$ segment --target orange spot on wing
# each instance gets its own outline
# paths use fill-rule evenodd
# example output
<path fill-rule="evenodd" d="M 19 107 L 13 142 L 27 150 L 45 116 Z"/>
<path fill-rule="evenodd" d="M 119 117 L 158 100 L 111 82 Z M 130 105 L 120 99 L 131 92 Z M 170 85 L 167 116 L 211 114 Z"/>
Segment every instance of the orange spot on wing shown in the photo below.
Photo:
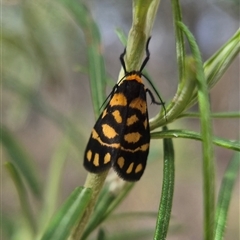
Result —
<path fill-rule="evenodd" d="M 90 161 L 91 161 L 92 156 L 92 152 L 93 151 L 89 150 L 86 155 L 87 160 Z"/>
<path fill-rule="evenodd" d="M 122 118 L 119 110 L 114 110 L 116 111 L 112 112 L 112 114 L 114 118 L 117 123 L 122 123 Z"/>
<path fill-rule="evenodd" d="M 128 172 L 128 174 L 132 172 L 134 163 L 132 162 L 129 166 L 126 172 L 127 174 Z"/>
<path fill-rule="evenodd" d="M 124 135 L 124 140 L 129 143 L 134 143 L 138 142 L 141 136 L 141 134 L 137 132 L 132 132 L 134 133 L 129 133 Z"/>
<path fill-rule="evenodd" d="M 118 166 L 121 168 L 123 168 L 125 161 L 126 160 L 122 157 L 119 157 L 117 161 Z"/>
<path fill-rule="evenodd" d="M 93 129 L 92 132 L 92 138 L 96 140 L 103 146 L 105 146 L 114 148 L 118 148 L 120 147 L 120 143 L 115 143 L 109 144 L 102 141 L 99 136 L 95 129 Z"/>
<path fill-rule="evenodd" d="M 132 115 L 131 117 L 127 118 L 127 126 L 129 126 L 133 124 L 138 121 L 139 121 L 138 116 L 137 118 L 136 114 Z"/>
<path fill-rule="evenodd" d="M 110 105 L 111 107 L 114 106 L 126 106 L 127 104 L 127 98 L 123 95 L 125 94 L 119 93 L 115 93 L 110 101 Z"/>
<path fill-rule="evenodd" d="M 103 124 L 102 127 L 103 134 L 108 138 L 110 139 L 115 137 L 119 134 L 113 129 L 115 128 L 113 128 L 107 124 Z"/>
<path fill-rule="evenodd" d="M 141 163 L 139 164 L 138 164 L 135 170 L 135 173 L 137 173 L 141 171 L 142 171 L 143 167 Z"/>
<path fill-rule="evenodd" d="M 146 101 L 142 100 L 144 99 L 139 98 L 135 98 L 129 105 L 129 107 L 136 109 L 139 109 L 137 110 L 141 111 L 142 114 L 146 114 L 147 108 Z"/>
<path fill-rule="evenodd" d="M 99 154 L 97 153 L 95 153 L 93 163 L 95 166 L 99 166 Z"/>
<path fill-rule="evenodd" d="M 106 153 L 108 154 L 105 154 L 104 159 L 104 164 L 108 163 L 109 161 L 110 163 L 111 157 L 110 153 Z"/>

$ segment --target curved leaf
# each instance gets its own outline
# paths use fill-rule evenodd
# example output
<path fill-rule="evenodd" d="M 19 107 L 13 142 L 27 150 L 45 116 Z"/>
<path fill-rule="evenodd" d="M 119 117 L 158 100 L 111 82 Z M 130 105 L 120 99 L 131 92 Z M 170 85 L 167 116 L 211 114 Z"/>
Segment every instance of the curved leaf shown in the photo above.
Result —
<path fill-rule="evenodd" d="M 63 205 L 50 222 L 50 223 L 41 240 L 66 240 L 68 236 L 69 236 L 72 229 L 79 220 L 82 217 L 86 207 L 88 205 L 91 195 L 92 191 L 89 189 L 81 187 L 77 187 L 72 193 Z"/>

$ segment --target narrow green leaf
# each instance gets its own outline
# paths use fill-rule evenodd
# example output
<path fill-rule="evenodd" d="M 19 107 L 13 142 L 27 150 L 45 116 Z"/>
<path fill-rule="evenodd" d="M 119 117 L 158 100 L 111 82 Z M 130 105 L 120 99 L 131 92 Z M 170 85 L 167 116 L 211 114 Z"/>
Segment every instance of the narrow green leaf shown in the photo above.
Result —
<path fill-rule="evenodd" d="M 217 52 L 204 63 L 204 72 L 206 80 L 208 84 L 208 88 L 210 89 L 219 81 L 230 65 L 239 53 L 240 51 L 240 40 L 239 42 L 240 34 L 240 30 L 238 30 Z M 187 109 L 194 105 L 197 101 L 197 93 L 198 92 L 194 91 L 192 100 L 188 103 Z"/>
<path fill-rule="evenodd" d="M 161 112 L 154 117 L 154 118 L 150 119 L 150 129 L 152 130 L 159 127 L 171 122 L 175 120 L 185 109 L 187 105 L 192 98 L 193 93 L 196 88 L 197 83 L 196 78 L 196 74 L 192 72 L 191 68 L 194 66 L 194 59 L 191 57 L 187 57 L 189 58 L 185 58 L 186 62 L 185 67 L 186 65 L 185 75 L 178 85 L 177 93 L 175 95 L 171 102 L 167 105 L 166 110 L 166 116 L 164 115 L 165 113 Z"/>
<path fill-rule="evenodd" d="M 61 183 L 62 173 L 69 151 L 69 149 L 71 145 L 69 139 L 64 137 L 64 138 L 59 145 L 55 151 L 55 152 L 50 162 L 48 177 L 47 184 L 45 188 L 44 196 L 44 201 L 41 212 L 39 218 L 39 222 L 41 227 L 40 228 L 42 229 L 46 229 L 46 225 L 53 214 L 56 210 L 57 205 L 58 201 L 60 184 Z"/>
<path fill-rule="evenodd" d="M 171 2 L 172 6 L 173 16 L 173 21 L 175 30 L 176 46 L 176 51 L 178 67 L 179 81 L 181 83 L 185 77 L 185 47 L 183 33 L 177 25 L 177 22 L 181 22 L 182 21 L 182 17 L 181 8 L 178 0 L 172 0 Z"/>
<path fill-rule="evenodd" d="M 106 76 L 103 56 L 102 55 L 101 36 L 97 25 L 94 20 L 89 10 L 86 6 L 82 1 L 72 0 L 71 1 L 67 0 L 61 0 L 60 2 L 64 5 L 79 26 L 82 30 L 84 34 L 87 47 L 86 47 L 88 58 L 89 73 L 92 97 L 95 116 L 97 118 L 100 113 L 100 109 L 106 97 L 105 91 L 106 85 Z"/>
<path fill-rule="evenodd" d="M 165 138 L 164 140 L 163 138 L 164 158 L 163 180 L 161 198 L 157 220 L 156 227 L 154 235 L 154 240 L 165 240 L 167 235 L 170 219 L 172 206 L 174 187 L 174 177 L 175 173 L 174 166 L 174 150 L 172 140 L 170 139 Z M 167 127 L 164 127 L 164 130 L 167 130 Z"/>
<path fill-rule="evenodd" d="M 182 30 L 186 36 L 190 46 L 190 48 L 196 63 L 196 76 L 198 88 L 198 99 L 200 115 L 201 127 L 201 131 L 203 142 L 202 146 L 203 160 L 203 175 L 204 187 L 203 185 L 204 193 L 204 240 L 212 240 L 214 236 L 214 227 L 215 205 L 215 168 L 214 164 L 213 143 L 213 136 L 211 119 L 210 112 L 210 108 L 208 92 L 208 88 L 204 73 L 202 61 L 200 52 L 193 35 L 191 33 L 183 23 L 179 22 L 179 26 Z"/>
<path fill-rule="evenodd" d="M 180 5 L 178 0 L 171 0 L 173 15 L 173 21 L 175 30 L 176 46 L 176 51 L 178 67 L 179 81 L 177 92 L 171 102 L 167 105 L 166 110 L 166 114 L 162 111 L 154 117 L 155 118 L 150 119 L 150 129 L 152 130 L 159 127 L 163 126 L 175 120 L 178 116 L 180 114 L 184 111 L 188 103 L 191 101 L 192 95 L 196 87 L 196 79 L 195 81 L 196 75 L 187 69 L 192 67 L 192 58 L 186 58 L 185 49 L 184 39 L 182 30 L 178 27 L 177 23 L 182 21 L 181 10 Z"/>
<path fill-rule="evenodd" d="M 211 113 L 211 118 L 240 118 L 240 112 L 214 112 L 216 113 Z M 200 114 L 195 112 L 188 112 L 184 113 L 178 116 L 178 118 L 188 117 L 189 118 L 199 118 L 200 116 Z"/>
<path fill-rule="evenodd" d="M 107 218 L 126 197 L 129 193 L 133 187 L 134 185 L 134 183 L 125 182 L 118 190 L 117 188 L 114 193 L 115 197 L 111 203 L 108 207 L 103 217 L 103 220 Z M 114 194 L 109 192 L 108 192 L 108 194 Z M 111 186 L 108 187 L 111 188 Z M 114 186 L 114 183 L 113 184 Z M 115 185 L 116 187 L 116 184 Z"/>
<path fill-rule="evenodd" d="M 240 153 L 236 153 L 232 159 L 229 163 L 224 175 L 224 177 L 222 181 L 218 198 L 216 213 L 215 236 L 214 240 L 222 240 L 224 237 L 224 232 L 226 227 L 227 217 L 230 202 L 234 185 L 236 182 L 237 178 L 239 174 L 240 162 Z"/>
<path fill-rule="evenodd" d="M 204 63 L 204 70 L 209 87 L 212 88 L 218 81 L 222 76 L 239 53 L 240 51 L 240 40 L 239 42 L 240 36 L 240 30 L 238 29 L 234 35 L 218 50 L 215 54 Z"/>
<path fill-rule="evenodd" d="M 174 138 L 184 138 L 198 140 L 203 141 L 201 134 L 200 134 L 196 132 L 185 130 L 169 130 L 167 131 L 155 132 L 151 133 L 151 139 L 155 139 Z M 233 150 L 240 151 L 240 142 L 236 140 L 230 140 L 217 137 L 213 137 L 213 143 L 217 145 L 218 146 Z"/>
<path fill-rule="evenodd" d="M 33 212 L 30 206 L 30 202 L 28 197 L 27 190 L 22 180 L 21 175 L 19 172 L 11 162 L 7 162 L 6 161 L 5 166 L 10 174 L 13 181 L 17 190 L 21 206 L 22 212 L 23 210 L 23 215 L 24 215 L 32 234 L 36 232 L 37 228 L 36 223 L 36 219 L 34 219 Z"/>
<path fill-rule="evenodd" d="M 72 234 L 71 239 L 75 240 L 76 239 L 81 239 L 82 236 L 88 222 L 91 216 L 98 198 L 101 188 L 102 190 L 103 185 L 108 173 L 108 170 L 97 174 L 91 173 L 89 172 L 87 176 L 87 178 L 83 187 L 91 189 L 92 193 L 92 195 L 88 205 L 86 208 L 83 216 L 77 224 Z"/>
<path fill-rule="evenodd" d="M 34 161 L 28 154 L 12 134 L 3 126 L 0 127 L 1 135 L 1 139 L 2 143 L 9 155 L 11 160 L 14 164 L 19 170 L 21 176 L 25 178 L 27 184 L 30 188 L 32 192 L 37 198 L 41 198 L 42 192 L 41 194 L 41 189 L 39 184 L 39 180 L 36 168 L 33 164 L 34 164 Z"/>
<path fill-rule="evenodd" d="M 123 45 L 124 46 L 126 46 L 127 42 L 127 38 L 125 34 L 121 28 L 117 28 L 115 31 L 119 39 Z"/>
<path fill-rule="evenodd" d="M 50 222 L 47 229 L 44 234 L 41 240 L 65 240 L 68 238 L 73 227 L 81 218 L 90 199 L 92 191 L 89 189 L 81 187 L 77 187 L 72 193 L 63 205 Z"/>

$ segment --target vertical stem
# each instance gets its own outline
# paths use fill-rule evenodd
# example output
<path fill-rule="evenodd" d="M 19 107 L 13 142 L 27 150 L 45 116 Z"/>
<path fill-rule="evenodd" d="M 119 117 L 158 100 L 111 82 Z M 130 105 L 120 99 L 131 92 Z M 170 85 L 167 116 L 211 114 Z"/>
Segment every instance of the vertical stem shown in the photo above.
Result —
<path fill-rule="evenodd" d="M 195 70 L 193 65 L 192 71 L 196 73 L 196 77 L 198 89 L 198 98 L 200 115 L 201 125 L 201 133 L 203 141 L 202 145 L 203 161 L 203 183 L 204 205 L 204 240 L 212 240 L 214 237 L 215 206 L 215 166 L 214 161 L 213 142 L 213 138 L 212 125 L 210 113 L 210 103 L 208 93 L 208 89 L 206 79 L 204 74 L 203 65 L 200 52 L 196 42 L 192 34 L 183 23 L 179 23 L 178 25 L 182 30 L 185 34 L 188 40 L 193 56 L 195 60 Z"/>
<path fill-rule="evenodd" d="M 69 240 L 78 240 L 80 239 L 92 213 L 93 210 L 99 195 L 100 190 L 101 190 L 105 180 L 108 173 L 108 171 L 105 171 L 105 172 L 98 174 L 88 173 L 86 181 L 84 187 L 87 188 L 91 188 L 92 190 L 92 195 L 91 200 L 88 205 L 83 216 L 80 220 L 78 224 L 74 230 L 72 235 Z"/>

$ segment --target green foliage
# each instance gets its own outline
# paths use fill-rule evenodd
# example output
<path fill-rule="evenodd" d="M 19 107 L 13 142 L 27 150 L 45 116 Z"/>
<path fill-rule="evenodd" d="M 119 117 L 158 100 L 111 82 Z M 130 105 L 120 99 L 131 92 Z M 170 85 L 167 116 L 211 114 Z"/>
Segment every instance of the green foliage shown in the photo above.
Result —
<path fill-rule="evenodd" d="M 77 187 L 79 188 L 75 189 L 63 205 L 54 216 L 54 217 L 50 222 L 46 230 L 41 238 L 42 240 L 46 240 L 55 239 L 62 240 L 67 239 L 71 232 L 72 228 L 82 216 L 84 213 L 86 207 L 91 197 L 91 189 L 84 188 L 82 187 Z"/>
<path fill-rule="evenodd" d="M 63 204 L 59 207 L 60 186 L 64 178 L 64 166 L 69 155 L 76 155 L 81 162 L 84 146 L 82 146 L 85 124 L 84 120 L 80 123 L 51 104 L 40 89 L 44 86 L 58 88 L 69 77 L 67 69 L 74 65 L 68 62 L 69 53 L 80 49 L 87 58 L 87 66 L 78 66 L 81 72 L 88 75 L 94 114 L 96 118 L 106 97 L 105 88 L 110 86 L 104 62 L 100 30 L 89 9 L 82 1 L 72 0 L 50 1 L 35 1 L 25 0 L 13 7 L 3 6 L 7 13 L 21 14 L 19 29 L 12 29 L 7 20 L 7 16 L 3 15 L 2 43 L 3 49 L 2 77 L 3 99 L 3 122 L 1 126 L 1 140 L 3 151 L 4 167 L 16 188 L 22 212 L 10 216 L 2 209 L 2 231 L 5 238 L 10 240 L 31 239 L 46 240 L 75 239 L 89 239 L 97 228 L 113 222 L 117 226 L 128 219 L 153 219 L 156 223 L 155 228 L 148 227 L 135 230 L 130 228 L 110 234 L 102 228 L 96 233 L 99 240 L 114 239 L 164 239 L 168 237 L 174 193 L 176 165 L 173 158 L 177 156 L 173 143 L 174 138 L 196 140 L 201 142 L 202 150 L 203 206 L 204 224 L 203 235 L 205 239 L 223 240 L 227 221 L 228 211 L 234 185 L 239 174 L 239 153 L 231 160 L 222 180 L 217 205 L 215 206 L 215 179 L 217 162 L 213 153 L 214 145 L 234 151 L 240 151 L 240 141 L 213 136 L 212 118 L 239 118 L 239 112 L 212 113 L 210 109 L 209 92 L 220 80 L 240 51 L 240 31 L 236 32 L 219 50 L 203 63 L 199 49 L 193 35 L 183 23 L 180 3 L 176 0 L 172 0 L 173 21 L 175 32 L 176 52 L 179 78 L 176 94 L 166 105 L 166 114 L 161 110 L 154 118 L 150 119 L 151 138 L 159 141 L 163 138 L 163 174 L 161 195 L 158 212 L 150 213 L 144 210 L 138 213 L 126 213 L 112 214 L 131 191 L 135 184 L 121 181 L 115 177 L 105 180 L 108 173 L 88 174 L 84 187 L 78 187 L 70 193 Z M 41 177 L 36 161 L 30 154 L 30 149 L 25 149 L 24 144 L 15 131 L 24 124 L 31 111 L 38 113 L 61 131 L 62 135 L 47 166 L 48 171 Z M 117 29 L 117 34 L 122 43 L 127 46 L 126 65 L 129 70 L 139 69 L 145 49 L 145 44 L 151 33 L 160 1 L 156 0 L 133 0 L 133 19 L 132 26 L 127 39 L 121 29 Z M 184 129 L 171 129 L 165 125 L 180 119 L 194 117 L 200 120 L 200 133 Z M 70 30 L 83 38 L 81 43 L 65 44 L 64 40 Z M 184 38 L 190 46 L 191 56 L 186 56 Z M 199 113 L 189 112 L 190 106 L 199 105 Z M 119 80 L 124 72 L 120 71 Z M 18 24 L 12 20 L 12 25 Z M 70 23 L 75 26 L 69 27 Z"/>
<path fill-rule="evenodd" d="M 161 198 L 158 215 L 156 224 L 156 228 L 154 236 L 154 240 L 157 240 L 166 239 L 168 231 L 171 213 L 173 197 L 174 189 L 175 172 L 174 155 L 174 149 L 172 139 L 165 138 L 163 141 L 164 155 L 164 161 L 163 180 Z M 167 130 L 167 129 L 166 125 L 163 129 L 163 130 Z"/>
<path fill-rule="evenodd" d="M 218 240 L 223 239 L 225 230 L 225 228 L 227 221 L 227 216 L 230 202 L 234 185 L 236 181 L 237 177 L 239 173 L 240 164 L 239 157 L 239 152 L 234 155 L 234 156 L 229 163 L 227 168 L 223 180 L 222 178 L 221 189 L 219 193 L 217 205 L 216 210 L 216 218 L 215 223 L 216 221 L 215 232 L 215 239 Z"/>

